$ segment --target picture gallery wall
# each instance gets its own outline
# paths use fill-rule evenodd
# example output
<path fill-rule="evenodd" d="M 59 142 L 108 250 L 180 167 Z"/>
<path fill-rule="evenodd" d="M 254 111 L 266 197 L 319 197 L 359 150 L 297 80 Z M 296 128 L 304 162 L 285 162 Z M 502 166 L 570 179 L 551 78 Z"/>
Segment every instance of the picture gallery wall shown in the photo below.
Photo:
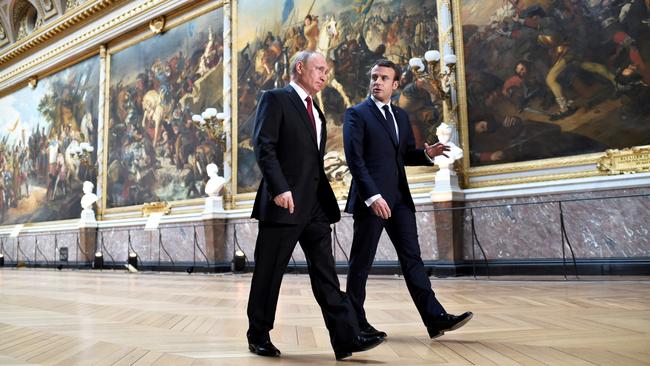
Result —
<path fill-rule="evenodd" d="M 345 161 L 342 138 L 343 117 L 345 109 L 366 99 L 371 65 L 381 58 L 390 59 L 402 68 L 398 91 L 392 101 L 407 111 L 418 147 L 437 142 L 436 129 L 444 120 L 443 97 L 430 76 L 410 69 L 409 60 L 439 47 L 438 4 L 435 0 L 239 0 L 208 6 L 189 6 L 169 17 L 163 31 L 153 33 L 146 24 L 107 43 L 105 57 L 91 50 L 78 59 L 54 65 L 32 85 L 16 85 L 0 91 L 0 226 L 43 223 L 79 218 L 83 181 L 101 186 L 98 214 L 129 210 L 138 211 L 143 204 L 155 202 L 182 202 L 201 206 L 208 164 L 215 163 L 229 181 L 228 194 L 250 200 L 262 178 L 255 162 L 252 138 L 257 103 L 263 91 L 288 85 L 290 59 L 300 50 L 318 51 L 325 56 L 330 70 L 327 87 L 315 97 L 328 123 L 328 150 L 325 155 L 325 171 L 340 199 L 346 194 L 351 177 Z M 561 158 L 566 167 L 585 155 L 650 144 L 650 29 L 644 21 L 650 18 L 648 6 L 641 0 L 625 3 L 550 1 L 453 0 L 454 35 L 464 57 L 458 60 L 457 83 L 463 117 L 456 126 L 466 153 L 460 172 L 477 168 L 526 173 L 525 163 L 535 162 L 541 166 L 551 159 Z M 210 107 L 222 112 L 228 106 L 233 112 L 227 120 L 228 137 L 201 129 L 191 117 Z M 433 182 L 434 167 L 408 168 L 409 179 Z M 224 85 L 232 85 L 232 96 L 225 93 Z"/>

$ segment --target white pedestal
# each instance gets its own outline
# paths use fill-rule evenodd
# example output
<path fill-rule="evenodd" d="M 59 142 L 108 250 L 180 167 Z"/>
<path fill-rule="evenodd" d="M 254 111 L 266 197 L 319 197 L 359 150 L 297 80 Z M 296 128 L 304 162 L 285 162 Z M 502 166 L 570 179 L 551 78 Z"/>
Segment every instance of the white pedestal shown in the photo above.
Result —
<path fill-rule="evenodd" d="M 458 184 L 458 177 L 455 171 L 451 170 L 447 167 L 441 167 L 436 173 L 435 177 L 434 188 L 430 195 L 433 202 L 460 201 L 464 201 L 464 194 Z"/>
<path fill-rule="evenodd" d="M 204 211 L 202 213 L 202 218 L 205 219 L 221 218 L 225 217 L 225 211 L 223 207 L 223 197 L 219 196 L 210 196 L 205 199 Z"/>
<path fill-rule="evenodd" d="M 84 209 L 81 213 L 81 217 L 79 223 L 79 227 L 82 228 L 93 227 L 97 227 L 98 225 L 95 217 L 95 213 L 94 210 L 90 209 Z"/>

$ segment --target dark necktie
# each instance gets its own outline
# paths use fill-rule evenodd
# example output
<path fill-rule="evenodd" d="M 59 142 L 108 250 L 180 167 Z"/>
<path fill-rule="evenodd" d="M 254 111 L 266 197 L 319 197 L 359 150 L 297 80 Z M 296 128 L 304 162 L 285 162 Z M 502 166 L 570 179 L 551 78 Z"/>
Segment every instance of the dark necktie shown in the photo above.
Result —
<path fill-rule="evenodd" d="M 314 136 L 317 136 L 316 124 L 315 119 L 313 114 L 312 101 L 311 97 L 307 96 L 305 99 L 307 103 L 307 113 L 313 129 Z"/>
<path fill-rule="evenodd" d="M 395 122 L 391 113 L 388 105 L 385 105 L 381 108 L 383 109 L 385 113 L 385 117 L 389 125 L 389 129 L 391 132 L 391 138 L 392 136 L 394 142 L 397 143 L 397 134 L 395 126 L 396 126 Z"/>

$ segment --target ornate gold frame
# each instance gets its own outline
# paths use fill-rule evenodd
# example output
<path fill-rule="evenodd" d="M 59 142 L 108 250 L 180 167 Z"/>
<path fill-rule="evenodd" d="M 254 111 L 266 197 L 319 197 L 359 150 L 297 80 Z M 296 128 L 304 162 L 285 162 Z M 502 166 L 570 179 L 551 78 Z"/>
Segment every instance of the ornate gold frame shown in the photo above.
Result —
<path fill-rule="evenodd" d="M 605 152 L 537 160 L 513 163 L 497 164 L 487 166 L 471 167 L 469 158 L 468 110 L 466 93 L 467 89 L 465 75 L 466 75 L 461 14 L 462 10 L 462 0 L 453 0 L 453 13 L 455 50 L 458 57 L 457 74 L 457 83 L 458 89 L 460 122 L 458 126 L 461 134 L 464 156 L 462 162 L 461 174 L 463 178 L 463 186 L 467 188 L 476 188 L 509 184 L 528 183 L 575 178 L 591 177 L 605 174 L 596 169 L 596 163 L 604 156 Z M 590 165 L 594 168 L 576 172 L 559 174 L 555 173 L 532 175 L 525 177 L 509 178 L 488 180 L 477 182 L 470 182 L 471 177 L 487 176 L 548 169 L 581 166 Z"/>
<path fill-rule="evenodd" d="M 103 153 L 103 164 L 106 165 L 108 158 L 108 135 L 110 75 L 111 67 L 111 56 L 116 53 L 150 38 L 155 36 L 160 33 L 157 29 L 151 29 L 149 21 L 134 30 L 111 41 L 107 46 L 105 67 L 104 104 L 103 108 L 104 116 L 104 136 L 102 137 L 104 146 Z M 201 1 L 188 7 L 184 7 L 164 16 L 164 31 L 171 29 L 224 6 L 229 1 L 225 0 L 219 1 Z M 101 177 L 97 177 L 102 180 L 103 193 L 101 199 L 101 205 L 98 209 L 98 215 L 102 217 L 107 214 L 119 214 L 120 219 L 123 215 L 136 217 L 143 208 L 154 203 L 147 203 L 135 205 L 111 208 L 107 208 L 107 166 L 102 172 Z M 199 198 L 192 199 L 172 201 L 168 204 L 170 209 L 182 206 L 199 205 L 203 203 L 203 199 Z"/>
<path fill-rule="evenodd" d="M 37 75 L 31 76 L 38 80 L 42 80 L 58 72 L 82 62 L 99 54 L 99 49 L 92 49 L 75 59 L 58 65 L 55 65 L 46 71 L 36 76 Z M 74 218 L 70 219 L 67 219 L 48 221 L 28 223 L 22 223 L 26 228 L 31 227 L 36 227 L 60 224 L 64 225 L 78 221 L 78 218 Z M 27 79 L 22 82 L 15 84 L 10 87 L 0 91 L 0 98 L 4 97 L 18 90 L 29 86 L 29 82 Z M 15 226 L 15 224 L 8 225 L 0 225 L 0 228 L 3 228 Z M 99 165 L 100 161 L 99 156 L 96 163 Z M 98 115 L 103 112 L 100 108 Z M 103 86 L 99 85 L 99 89 Z"/>

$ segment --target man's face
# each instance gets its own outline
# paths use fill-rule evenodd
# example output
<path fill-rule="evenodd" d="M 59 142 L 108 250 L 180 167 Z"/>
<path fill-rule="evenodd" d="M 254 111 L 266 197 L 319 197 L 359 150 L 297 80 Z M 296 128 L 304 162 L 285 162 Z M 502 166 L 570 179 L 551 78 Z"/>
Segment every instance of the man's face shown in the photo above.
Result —
<path fill-rule="evenodd" d="M 476 123 L 474 127 L 476 133 L 483 133 L 487 132 L 488 128 L 488 123 L 485 121 L 480 121 Z"/>
<path fill-rule="evenodd" d="M 520 63 L 517 65 L 515 70 L 516 74 L 523 78 L 525 77 L 527 73 L 527 69 L 526 66 Z"/>
<path fill-rule="evenodd" d="M 321 54 L 316 53 L 309 56 L 305 62 L 299 62 L 296 66 L 296 82 L 311 95 L 315 95 L 324 88 L 329 69 L 325 60 Z"/>
<path fill-rule="evenodd" d="M 395 70 L 389 67 L 381 66 L 374 66 L 371 70 L 370 90 L 372 95 L 378 100 L 384 103 L 388 103 L 392 94 L 399 86 L 399 82 L 395 78 Z"/>

